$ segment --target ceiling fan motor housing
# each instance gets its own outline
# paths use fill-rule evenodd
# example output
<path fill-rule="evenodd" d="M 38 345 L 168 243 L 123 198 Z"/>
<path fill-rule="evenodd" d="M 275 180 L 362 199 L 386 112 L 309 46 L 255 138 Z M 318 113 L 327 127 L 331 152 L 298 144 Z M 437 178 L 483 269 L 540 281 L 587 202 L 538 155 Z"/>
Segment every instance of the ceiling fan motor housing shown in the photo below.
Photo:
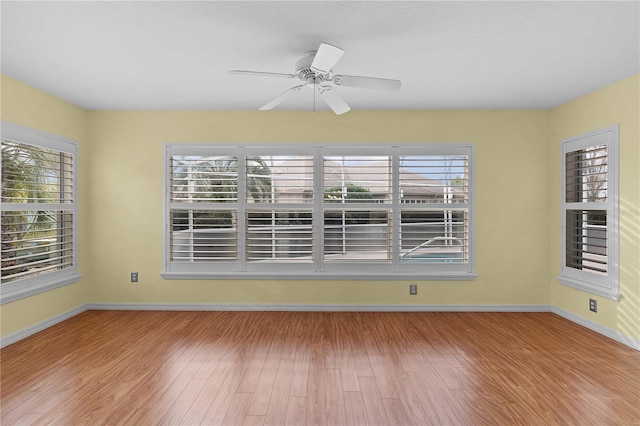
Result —
<path fill-rule="evenodd" d="M 307 52 L 306 52 L 304 57 L 300 58 L 296 63 L 295 70 L 301 80 L 307 80 L 308 77 L 315 76 L 315 72 L 310 68 L 313 61 L 318 50 L 312 50 Z"/>

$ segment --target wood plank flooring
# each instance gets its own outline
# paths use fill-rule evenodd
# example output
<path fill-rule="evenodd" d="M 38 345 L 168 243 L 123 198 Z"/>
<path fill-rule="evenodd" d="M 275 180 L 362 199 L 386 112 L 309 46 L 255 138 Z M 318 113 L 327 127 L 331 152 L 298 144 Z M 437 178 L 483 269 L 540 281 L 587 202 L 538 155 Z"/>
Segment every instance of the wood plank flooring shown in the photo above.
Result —
<path fill-rule="evenodd" d="M 200 312 L 88 311 L 1 350 L 1 425 L 143 425 L 150 424 L 219 425 L 570 425 L 640 424 L 640 353 L 551 313 L 381 313 L 331 312 Z"/>

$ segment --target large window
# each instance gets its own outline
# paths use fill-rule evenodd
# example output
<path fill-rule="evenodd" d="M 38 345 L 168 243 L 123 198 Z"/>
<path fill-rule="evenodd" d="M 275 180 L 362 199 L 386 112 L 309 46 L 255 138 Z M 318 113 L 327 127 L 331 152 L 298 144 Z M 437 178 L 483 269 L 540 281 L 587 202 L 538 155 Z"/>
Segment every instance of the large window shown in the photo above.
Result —
<path fill-rule="evenodd" d="M 2 282 L 0 296 L 3 303 L 73 282 L 79 278 L 76 265 L 77 217 L 75 182 L 76 156 L 76 143 L 6 123 L 2 123 L 2 154 L 1 271 Z"/>
<path fill-rule="evenodd" d="M 474 278 L 472 210 L 472 181 L 473 147 L 468 145 L 374 146 L 291 146 L 269 147 L 260 146 L 232 147 L 213 145 L 188 145 L 168 144 L 166 148 L 166 191 L 165 278 L 386 278 L 409 277 L 419 279 L 469 279 Z"/>
<path fill-rule="evenodd" d="M 618 127 L 613 127 L 562 141 L 562 263 L 561 282 L 573 287 L 617 300 L 619 296 L 618 269 L 618 175 Z"/>

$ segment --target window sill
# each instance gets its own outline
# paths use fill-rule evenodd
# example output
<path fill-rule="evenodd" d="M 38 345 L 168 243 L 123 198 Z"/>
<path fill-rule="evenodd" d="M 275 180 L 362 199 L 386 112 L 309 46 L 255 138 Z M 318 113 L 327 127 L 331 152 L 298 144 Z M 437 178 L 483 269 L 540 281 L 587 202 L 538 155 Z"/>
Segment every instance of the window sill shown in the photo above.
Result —
<path fill-rule="evenodd" d="M 620 301 L 621 295 L 619 291 L 599 287 L 590 283 L 572 278 L 564 276 L 558 276 L 558 281 L 562 284 L 573 288 L 579 290 L 592 294 L 604 297 L 616 301 Z"/>
<path fill-rule="evenodd" d="M 265 280 L 399 280 L 444 281 L 468 281 L 477 279 L 477 274 L 473 273 L 440 273 L 436 274 L 398 273 L 370 274 L 362 273 L 357 274 L 337 273 L 309 273 L 281 274 L 249 273 L 219 273 L 215 274 L 211 273 L 183 272 L 162 272 L 160 277 L 170 280 L 212 280 L 223 279 L 252 280 L 256 279 Z"/>
<path fill-rule="evenodd" d="M 60 287 L 68 285 L 78 281 L 82 275 L 74 272 L 53 278 L 45 275 L 36 277 L 32 280 L 27 280 L 2 284 L 0 288 L 0 305 L 12 302 Z"/>

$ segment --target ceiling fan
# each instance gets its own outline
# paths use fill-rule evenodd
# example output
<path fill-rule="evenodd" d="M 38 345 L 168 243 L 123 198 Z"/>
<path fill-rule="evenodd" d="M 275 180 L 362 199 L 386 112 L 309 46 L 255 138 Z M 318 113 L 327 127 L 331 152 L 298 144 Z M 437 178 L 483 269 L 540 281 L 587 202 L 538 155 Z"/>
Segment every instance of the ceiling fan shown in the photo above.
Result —
<path fill-rule="evenodd" d="M 333 73 L 333 68 L 344 54 L 344 50 L 329 44 L 321 43 L 317 50 L 308 51 L 305 56 L 296 62 L 295 74 L 239 70 L 231 70 L 230 74 L 287 78 L 292 79 L 297 78 L 305 83 L 294 86 L 259 108 L 261 110 L 271 110 L 296 92 L 308 87 L 314 90 L 314 111 L 315 109 L 315 92 L 319 95 L 328 106 L 338 115 L 348 112 L 351 108 L 330 84 L 340 86 L 362 88 L 395 92 L 400 90 L 401 84 L 400 80 L 348 75 L 338 75 Z"/>

